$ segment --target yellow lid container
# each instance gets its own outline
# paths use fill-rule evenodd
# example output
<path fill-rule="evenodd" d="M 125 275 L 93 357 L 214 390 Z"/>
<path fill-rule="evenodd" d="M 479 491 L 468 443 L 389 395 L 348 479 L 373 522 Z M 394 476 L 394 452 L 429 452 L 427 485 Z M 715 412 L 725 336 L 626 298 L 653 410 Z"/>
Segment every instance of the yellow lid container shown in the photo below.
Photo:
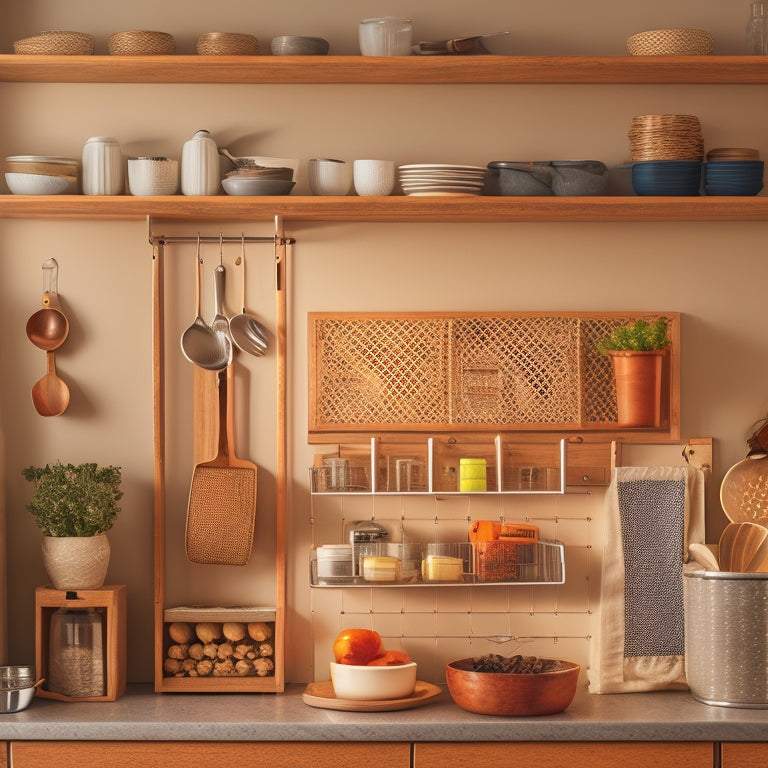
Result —
<path fill-rule="evenodd" d="M 487 489 L 486 472 L 486 460 L 481 458 L 460 458 L 460 477 L 459 488 L 461 492 L 485 492 Z"/>

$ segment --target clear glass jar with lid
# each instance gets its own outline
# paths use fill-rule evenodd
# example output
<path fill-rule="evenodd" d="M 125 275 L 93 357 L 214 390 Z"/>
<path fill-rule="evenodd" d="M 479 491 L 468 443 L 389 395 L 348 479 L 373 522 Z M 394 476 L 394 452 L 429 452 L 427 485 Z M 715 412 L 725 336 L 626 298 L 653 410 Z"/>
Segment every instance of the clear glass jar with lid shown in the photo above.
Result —
<path fill-rule="evenodd" d="M 100 697 L 106 694 L 103 632 L 104 628 L 101 611 L 93 608 L 81 609 L 60 608 L 51 615 L 48 667 L 48 673 L 46 685 L 47 690 L 70 697 Z"/>

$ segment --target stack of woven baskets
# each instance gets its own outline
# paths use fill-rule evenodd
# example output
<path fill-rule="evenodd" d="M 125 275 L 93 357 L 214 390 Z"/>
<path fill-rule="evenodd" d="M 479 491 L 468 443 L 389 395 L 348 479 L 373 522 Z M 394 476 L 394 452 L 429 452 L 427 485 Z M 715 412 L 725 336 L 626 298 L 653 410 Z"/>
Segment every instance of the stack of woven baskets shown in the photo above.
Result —
<path fill-rule="evenodd" d="M 699 119 L 693 115 L 660 114 L 656 115 L 641 115 L 633 118 L 629 133 L 632 162 L 667 160 L 702 161 L 704 152 L 704 143 L 701 125 Z"/>

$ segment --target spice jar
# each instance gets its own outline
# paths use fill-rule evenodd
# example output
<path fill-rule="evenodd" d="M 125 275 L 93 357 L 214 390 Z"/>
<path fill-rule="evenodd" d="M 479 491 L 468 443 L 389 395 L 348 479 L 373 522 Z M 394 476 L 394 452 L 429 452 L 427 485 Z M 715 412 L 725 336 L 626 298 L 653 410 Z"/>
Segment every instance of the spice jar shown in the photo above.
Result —
<path fill-rule="evenodd" d="M 103 630 L 102 614 L 94 608 L 74 609 L 60 608 L 51 615 L 47 686 L 49 691 L 76 698 L 105 696 L 105 671 L 102 634 Z"/>

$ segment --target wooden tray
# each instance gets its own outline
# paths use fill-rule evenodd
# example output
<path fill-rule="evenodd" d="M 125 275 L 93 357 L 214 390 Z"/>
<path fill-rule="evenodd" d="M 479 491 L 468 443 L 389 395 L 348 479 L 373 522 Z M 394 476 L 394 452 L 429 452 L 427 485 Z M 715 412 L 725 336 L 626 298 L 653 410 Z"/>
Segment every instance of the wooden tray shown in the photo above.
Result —
<path fill-rule="evenodd" d="M 414 693 L 409 697 L 399 699 L 362 701 L 336 698 L 331 680 L 309 683 L 302 695 L 304 703 L 315 707 L 338 710 L 362 712 L 375 712 L 401 710 L 421 706 L 440 694 L 441 690 L 438 686 L 422 681 L 416 681 Z"/>

